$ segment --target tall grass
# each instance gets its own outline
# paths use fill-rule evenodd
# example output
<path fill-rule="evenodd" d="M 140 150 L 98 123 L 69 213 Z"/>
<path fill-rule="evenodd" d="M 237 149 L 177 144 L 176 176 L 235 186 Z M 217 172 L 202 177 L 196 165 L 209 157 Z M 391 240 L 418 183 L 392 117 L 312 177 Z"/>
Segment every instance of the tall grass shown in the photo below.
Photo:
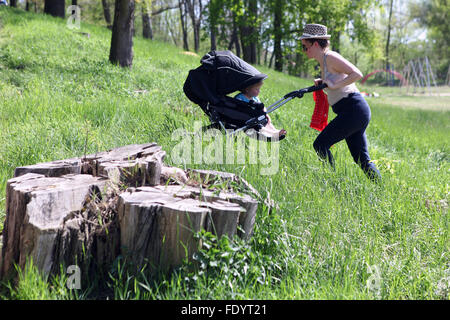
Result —
<path fill-rule="evenodd" d="M 448 202 L 449 198 L 449 111 L 404 110 L 371 98 L 372 120 L 367 132 L 371 156 L 380 169 L 384 181 L 379 185 L 371 183 L 352 159 L 344 141 L 331 147 L 336 159 L 336 169 L 332 170 L 319 161 L 311 146 L 318 132 L 308 127 L 314 104 L 309 94 L 284 106 L 271 115 L 274 124 L 287 130 L 287 138 L 279 144 L 279 168 L 276 174 L 267 176 L 259 174 L 265 164 L 194 164 L 190 166 L 228 171 L 241 175 L 261 193 L 262 199 L 274 203 L 270 209 L 261 203 L 258 210 L 254 236 L 248 243 L 237 240 L 219 240 L 207 234 L 201 234 L 206 245 L 193 262 L 185 264 L 170 275 L 151 277 L 144 272 L 136 276 L 129 274 L 124 261 L 117 261 L 104 288 L 97 286 L 87 294 L 79 294 L 78 298 L 157 299 L 449 299 L 450 275 Z M 182 86 L 189 70 L 198 66 L 200 57 L 189 55 L 170 45 L 135 37 L 134 42 L 134 61 L 132 69 L 122 69 L 108 63 L 110 30 L 82 23 L 80 32 L 69 30 L 63 20 L 0 6 L 0 222 L 5 218 L 5 185 L 17 166 L 72 157 L 133 143 L 157 142 L 169 153 L 165 162 L 172 163 L 170 152 L 178 142 L 171 139 L 171 133 L 179 127 L 193 132 L 195 120 L 207 121 L 200 108 L 189 102 L 183 93 Z M 310 85 L 311 81 L 288 76 L 262 67 L 257 68 L 269 75 L 262 89 L 261 98 L 266 104 L 276 101 L 289 91 Z M 1 291 L 4 297 L 16 299 L 57 298 L 32 268 L 26 270 L 19 289 Z M 60 296 L 75 298 L 65 293 Z"/>

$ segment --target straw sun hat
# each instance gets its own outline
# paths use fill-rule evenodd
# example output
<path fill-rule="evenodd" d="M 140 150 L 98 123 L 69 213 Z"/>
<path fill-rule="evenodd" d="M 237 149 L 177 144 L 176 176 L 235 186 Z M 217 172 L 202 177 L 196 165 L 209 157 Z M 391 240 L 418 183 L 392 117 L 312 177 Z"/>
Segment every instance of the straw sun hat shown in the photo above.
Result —
<path fill-rule="evenodd" d="M 301 35 L 300 40 L 305 39 L 329 39 L 332 37 L 331 36 L 327 34 L 327 27 L 323 25 L 319 24 L 306 24 L 304 28 L 302 36 Z"/>

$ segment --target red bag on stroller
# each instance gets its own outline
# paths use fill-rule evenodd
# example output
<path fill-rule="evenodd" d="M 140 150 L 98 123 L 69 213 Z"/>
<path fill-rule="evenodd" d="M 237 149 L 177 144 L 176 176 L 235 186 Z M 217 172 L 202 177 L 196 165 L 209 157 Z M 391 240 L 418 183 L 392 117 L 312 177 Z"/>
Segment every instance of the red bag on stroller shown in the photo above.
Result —
<path fill-rule="evenodd" d="M 315 102 L 315 108 L 311 120 L 310 127 L 319 131 L 321 131 L 327 126 L 329 107 L 327 96 L 321 89 L 317 91 L 313 91 L 313 98 Z"/>

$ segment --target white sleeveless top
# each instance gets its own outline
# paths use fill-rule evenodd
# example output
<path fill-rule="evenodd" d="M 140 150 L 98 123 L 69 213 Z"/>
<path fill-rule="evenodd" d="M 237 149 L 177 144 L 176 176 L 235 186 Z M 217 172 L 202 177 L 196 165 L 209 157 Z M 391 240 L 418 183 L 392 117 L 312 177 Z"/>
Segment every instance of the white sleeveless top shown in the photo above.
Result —
<path fill-rule="evenodd" d="M 334 105 L 340 100 L 347 97 L 350 93 L 359 92 L 354 82 L 351 84 L 341 88 L 332 90 L 328 88 L 324 89 L 327 94 L 327 98 L 330 105 Z M 323 68 L 323 72 L 324 80 L 328 80 L 332 82 L 332 83 L 336 83 L 342 80 L 347 77 L 347 74 L 341 73 L 334 73 L 328 72 L 327 68 L 326 59 L 327 53 L 324 54 Z"/>

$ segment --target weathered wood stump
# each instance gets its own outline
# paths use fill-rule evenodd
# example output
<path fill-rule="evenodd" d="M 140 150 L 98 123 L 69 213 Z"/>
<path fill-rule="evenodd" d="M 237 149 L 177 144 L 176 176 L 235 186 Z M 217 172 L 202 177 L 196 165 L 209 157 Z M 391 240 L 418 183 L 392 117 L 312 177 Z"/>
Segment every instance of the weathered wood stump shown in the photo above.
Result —
<path fill-rule="evenodd" d="M 248 194 L 258 194 L 246 181 L 232 174 L 205 170 L 184 170 L 164 165 L 165 152 L 155 143 L 131 145 L 83 157 L 15 168 L 15 177 L 7 181 L 6 210 L 0 266 L 0 279 L 15 275 L 15 263 L 22 269 L 29 258 L 45 274 L 57 274 L 62 266 L 77 265 L 85 275 L 107 270 L 119 255 L 126 257 L 139 269 L 146 264 L 154 271 L 167 271 L 179 265 L 186 259 L 190 259 L 201 246 L 194 237 L 195 233 L 203 229 L 221 236 L 249 238 L 252 233 L 258 202 Z"/>

